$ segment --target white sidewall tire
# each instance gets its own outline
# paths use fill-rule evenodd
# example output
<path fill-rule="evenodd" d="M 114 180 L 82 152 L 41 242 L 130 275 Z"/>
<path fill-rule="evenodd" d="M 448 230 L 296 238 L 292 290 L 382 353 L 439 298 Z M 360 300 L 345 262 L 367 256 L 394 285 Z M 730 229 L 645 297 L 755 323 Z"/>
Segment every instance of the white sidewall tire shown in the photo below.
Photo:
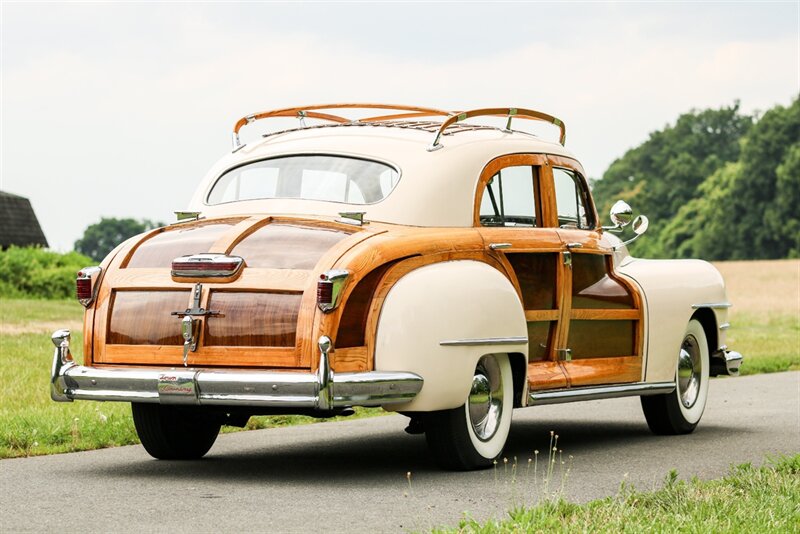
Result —
<path fill-rule="evenodd" d="M 679 388 L 677 386 L 675 393 L 678 405 L 683 416 L 686 421 L 691 424 L 697 424 L 700 420 L 703 414 L 707 400 L 710 375 L 709 374 L 710 358 L 707 338 L 704 330 L 700 322 L 693 318 L 688 324 L 684 337 L 693 336 L 697 341 L 701 356 L 701 366 L 700 386 L 697 398 L 694 404 L 690 408 L 686 408 L 681 401 Z M 677 369 L 676 369 L 676 386 L 678 382 Z"/>
<path fill-rule="evenodd" d="M 465 423 L 470 440 L 476 452 L 485 459 L 495 459 L 500 455 L 504 447 L 510 430 L 513 408 L 513 376 L 509 359 L 507 354 L 493 354 L 500 370 L 503 387 L 503 400 L 501 416 L 497 429 L 493 436 L 486 441 L 482 441 L 475 433 L 469 415 L 469 402 L 465 403 L 464 408 Z"/>

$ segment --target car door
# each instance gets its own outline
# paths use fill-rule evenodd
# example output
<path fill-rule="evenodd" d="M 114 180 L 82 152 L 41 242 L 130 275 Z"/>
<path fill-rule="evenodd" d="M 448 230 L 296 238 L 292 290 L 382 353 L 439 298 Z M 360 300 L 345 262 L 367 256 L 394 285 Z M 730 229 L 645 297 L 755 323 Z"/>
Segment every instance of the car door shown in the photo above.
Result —
<path fill-rule="evenodd" d="M 561 268 L 562 293 L 561 317 L 555 351 L 565 372 L 569 387 L 632 382 L 641 381 L 643 321 L 641 296 L 633 284 L 614 272 L 611 250 L 604 242 L 587 184 L 579 165 L 571 159 L 550 156 L 542 180 L 542 191 L 552 193 L 554 200 L 544 204 L 555 209 L 555 221 L 556 231 L 563 245 Z"/>
<path fill-rule="evenodd" d="M 529 350 L 528 382 L 531 388 L 537 390 L 567 387 L 567 376 L 556 353 L 560 322 L 563 316 L 561 307 L 564 300 L 562 293 L 564 285 L 563 271 L 559 264 L 565 247 L 555 227 L 546 224 L 544 215 L 548 210 L 543 204 L 542 184 L 543 177 L 548 176 L 544 168 L 547 160 L 546 156 L 533 154 L 517 154 L 498 158 L 489 163 L 482 173 L 476 193 L 475 224 L 480 230 L 488 253 L 504 265 L 519 293 L 525 312 L 528 328 Z"/>

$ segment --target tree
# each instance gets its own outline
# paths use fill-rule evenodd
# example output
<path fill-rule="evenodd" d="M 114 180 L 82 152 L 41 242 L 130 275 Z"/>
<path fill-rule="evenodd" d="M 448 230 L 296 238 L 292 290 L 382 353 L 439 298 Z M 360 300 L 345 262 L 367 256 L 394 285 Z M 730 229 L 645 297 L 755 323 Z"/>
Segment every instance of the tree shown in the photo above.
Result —
<path fill-rule="evenodd" d="M 87 227 L 82 238 L 75 242 L 75 250 L 91 258 L 95 261 L 101 261 L 119 244 L 131 237 L 144 232 L 164 225 L 164 223 L 154 222 L 146 219 L 140 220 L 129 218 L 120 219 L 103 217 L 100 221 Z"/>
<path fill-rule="evenodd" d="M 740 140 L 752 126 L 752 118 L 740 113 L 738 101 L 732 106 L 700 111 L 694 110 L 679 117 L 674 126 L 666 126 L 663 130 L 651 133 L 649 139 L 639 146 L 630 150 L 621 158 L 613 162 L 600 180 L 594 183 L 594 196 L 600 212 L 605 213 L 618 198 L 629 202 L 637 212 L 646 214 L 651 220 L 649 235 L 637 242 L 634 249 L 638 256 L 676 256 L 676 250 L 666 247 L 660 237 L 670 221 L 680 209 L 697 196 L 697 188 L 704 180 L 726 164 L 737 160 L 740 153 Z"/>

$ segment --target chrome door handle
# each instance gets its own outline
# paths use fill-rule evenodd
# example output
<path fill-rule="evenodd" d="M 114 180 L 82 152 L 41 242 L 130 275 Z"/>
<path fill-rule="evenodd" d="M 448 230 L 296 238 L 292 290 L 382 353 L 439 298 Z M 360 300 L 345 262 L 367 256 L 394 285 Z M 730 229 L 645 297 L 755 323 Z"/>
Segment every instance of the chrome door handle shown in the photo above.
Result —
<path fill-rule="evenodd" d="M 512 243 L 491 243 L 488 247 L 492 250 L 507 249 L 512 247 Z"/>
<path fill-rule="evenodd" d="M 583 244 L 578 242 L 572 242 L 574 243 L 569 243 L 565 246 L 569 249 L 583 248 Z"/>

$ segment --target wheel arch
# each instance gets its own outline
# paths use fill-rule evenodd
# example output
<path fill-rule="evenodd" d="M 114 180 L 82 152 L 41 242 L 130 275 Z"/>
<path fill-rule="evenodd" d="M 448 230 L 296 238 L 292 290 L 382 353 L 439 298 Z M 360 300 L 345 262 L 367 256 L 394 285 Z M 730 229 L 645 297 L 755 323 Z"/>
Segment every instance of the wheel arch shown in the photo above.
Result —
<path fill-rule="evenodd" d="M 430 411 L 456 408 L 464 403 L 470 389 L 476 364 L 481 357 L 488 354 L 507 354 L 512 368 L 515 405 L 521 404 L 525 396 L 527 360 L 527 324 L 517 291 L 507 277 L 492 265 L 472 259 L 459 259 L 420 265 L 399 278 L 387 293 L 377 322 L 374 358 L 376 370 L 415 372 L 424 378 L 423 388 L 414 400 L 399 406 L 386 406 L 397 411 Z"/>

